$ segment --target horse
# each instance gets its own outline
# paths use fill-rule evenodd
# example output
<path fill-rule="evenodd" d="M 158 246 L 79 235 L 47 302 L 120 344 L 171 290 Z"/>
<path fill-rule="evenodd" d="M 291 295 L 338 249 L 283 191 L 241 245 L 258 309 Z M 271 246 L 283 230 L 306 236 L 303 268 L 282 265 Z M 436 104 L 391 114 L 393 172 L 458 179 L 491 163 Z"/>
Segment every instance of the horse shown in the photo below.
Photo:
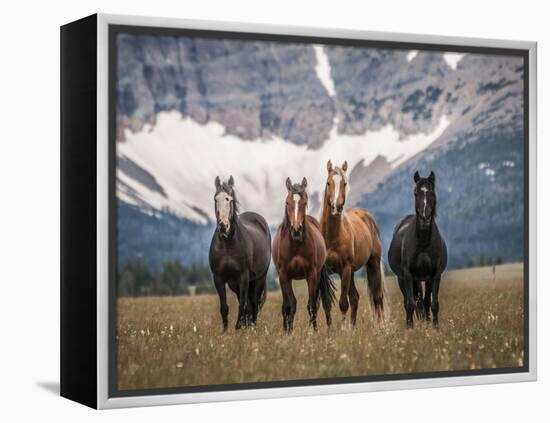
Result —
<path fill-rule="evenodd" d="M 298 279 L 306 279 L 309 297 L 307 306 L 310 326 L 317 332 L 317 314 L 320 296 L 326 318 L 327 327 L 331 326 L 331 307 L 335 299 L 335 287 L 325 266 L 326 250 L 318 221 L 313 217 L 306 214 L 308 196 L 306 191 L 307 179 L 303 177 L 302 184 L 293 184 L 288 177 L 286 183 L 287 193 L 284 218 L 282 223 L 278 227 L 273 240 L 273 261 L 279 276 L 281 290 L 283 298 L 282 312 L 283 320 L 283 329 L 287 332 L 293 331 L 293 323 L 296 310 L 296 299 L 292 286 L 292 281 Z"/>
<path fill-rule="evenodd" d="M 253 212 L 245 212 L 239 215 L 239 205 L 234 187 L 234 180 L 232 175 L 227 182 L 221 182 L 218 176 L 215 180 L 215 189 L 214 202 L 217 225 L 211 241 L 209 252 L 209 263 L 220 302 L 220 311 L 224 332 L 227 331 L 229 310 L 226 297 L 226 283 L 237 296 L 239 303 L 238 318 L 235 326 L 237 330 L 243 327 L 256 325 L 257 316 L 265 301 L 266 295 L 266 279 L 271 257 L 271 234 L 266 220 L 258 214 Z"/>
<path fill-rule="evenodd" d="M 351 324 L 355 326 L 359 300 L 359 296 L 354 279 L 354 272 L 365 266 L 366 270 L 369 298 L 379 322 L 384 321 L 384 279 L 383 264 L 381 259 L 382 249 L 379 231 L 375 220 L 369 212 L 360 208 L 351 208 L 344 210 L 347 191 L 349 187 L 346 174 L 348 165 L 346 160 L 341 167 L 333 166 L 330 159 L 327 163 L 327 179 L 320 221 L 321 231 L 327 247 L 326 266 L 341 277 L 341 289 L 339 305 L 344 321 L 351 303 Z"/>
<path fill-rule="evenodd" d="M 438 298 L 441 276 L 447 265 L 447 247 L 435 220 L 437 207 L 437 200 L 435 188 L 435 175 L 433 170 L 427 178 L 420 177 L 418 170 L 414 175 L 415 188 L 414 190 L 416 214 L 407 216 L 400 221 L 394 229 L 393 236 L 388 253 L 388 259 L 390 267 L 397 277 L 400 289 L 404 297 L 404 305 L 406 313 L 406 323 L 408 327 L 413 328 L 413 316 L 415 309 L 418 317 L 430 321 L 430 306 L 433 317 L 434 326 L 438 325 L 439 302 Z M 425 281 L 425 291 L 423 299 L 421 281 Z"/>

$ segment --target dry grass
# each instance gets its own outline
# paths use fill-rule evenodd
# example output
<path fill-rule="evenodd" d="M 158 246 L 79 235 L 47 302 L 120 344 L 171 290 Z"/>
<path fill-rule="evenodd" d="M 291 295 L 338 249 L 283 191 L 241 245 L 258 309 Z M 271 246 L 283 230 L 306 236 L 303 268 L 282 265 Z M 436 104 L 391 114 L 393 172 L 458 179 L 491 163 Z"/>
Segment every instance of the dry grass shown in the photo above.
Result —
<path fill-rule="evenodd" d="M 294 331 L 290 336 L 282 332 L 281 295 L 277 292 L 269 293 L 255 330 L 234 331 L 231 325 L 235 323 L 236 303 L 234 296 L 230 296 L 230 331 L 222 335 L 218 298 L 211 295 L 192 297 L 118 299 L 118 389 L 134 389 L 332 377 L 522 366 L 523 362 L 523 266 L 519 264 L 497 266 L 495 281 L 491 268 L 485 268 L 451 271 L 444 275 L 440 292 L 440 326 L 438 330 L 424 323 L 416 324 L 414 329 L 406 330 L 401 294 L 394 278 L 387 278 L 388 297 L 391 307 L 391 316 L 382 328 L 372 321 L 365 290 L 362 282 L 357 328 L 353 329 L 342 323 L 337 304 L 333 310 L 334 325 L 328 332 L 324 320 L 324 314 L 320 312 L 320 330 L 315 335 L 308 327 L 305 282 L 295 282 L 298 305 Z"/>

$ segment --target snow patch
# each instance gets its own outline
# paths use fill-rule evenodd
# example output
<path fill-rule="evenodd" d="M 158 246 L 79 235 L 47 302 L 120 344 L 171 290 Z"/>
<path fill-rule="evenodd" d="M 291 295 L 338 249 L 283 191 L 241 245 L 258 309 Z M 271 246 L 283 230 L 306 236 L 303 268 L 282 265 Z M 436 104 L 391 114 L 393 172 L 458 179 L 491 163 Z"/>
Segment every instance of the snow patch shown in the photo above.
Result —
<path fill-rule="evenodd" d="M 190 118 L 183 118 L 179 112 L 159 112 L 154 128 L 133 133 L 127 129 L 125 136 L 126 141 L 117 143 L 117 153 L 119 157 L 126 157 L 153 175 L 164 191 L 166 196 L 152 190 L 118 170 L 117 196 L 122 200 L 141 207 L 145 204 L 156 210 L 169 210 L 182 217 L 204 224 L 208 221 L 199 211 L 204 211 L 214 221 L 214 180 L 218 175 L 225 180 L 233 175 L 242 210 L 254 210 L 263 215 L 272 226 L 278 224 L 282 218 L 284 201 L 286 193 L 285 180 L 289 175 L 294 182 L 307 176 L 309 192 L 321 197 L 326 181 L 326 163 L 330 158 L 336 166 L 347 160 L 351 170 L 363 159 L 366 167 L 379 155 L 383 156 L 394 168 L 425 149 L 439 137 L 450 123 L 447 117 L 442 117 L 437 127 L 430 133 L 413 135 L 403 139 L 399 139 L 399 132 L 390 124 L 377 131 L 367 131 L 362 135 L 345 135 L 332 131 L 329 138 L 321 148 L 315 150 L 274 137 L 268 140 L 245 141 L 233 135 L 227 135 L 223 126 L 213 121 L 203 126 Z M 139 194 L 139 201 L 135 201 L 126 187 Z"/>
<path fill-rule="evenodd" d="M 316 74 L 320 81 L 328 92 L 329 96 L 334 97 L 335 93 L 334 83 L 331 74 L 331 67 L 327 56 L 322 45 L 313 45 L 316 55 L 317 63 L 315 67 Z"/>
<path fill-rule="evenodd" d="M 458 64 L 465 54 L 461 53 L 450 53 L 448 52 L 443 54 L 443 57 L 447 64 L 454 70 L 456 70 Z"/>
<path fill-rule="evenodd" d="M 411 50 L 407 55 L 407 61 L 410 62 L 416 57 L 419 52 L 418 50 Z"/>

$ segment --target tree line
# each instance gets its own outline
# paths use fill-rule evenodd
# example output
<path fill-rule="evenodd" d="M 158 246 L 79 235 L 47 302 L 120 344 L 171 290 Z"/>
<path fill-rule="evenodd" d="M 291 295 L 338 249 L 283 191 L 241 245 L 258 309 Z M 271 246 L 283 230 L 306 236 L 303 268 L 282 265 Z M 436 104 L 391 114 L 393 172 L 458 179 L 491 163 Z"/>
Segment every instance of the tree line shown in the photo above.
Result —
<path fill-rule="evenodd" d="M 205 264 L 198 264 L 186 265 L 177 260 L 165 261 L 157 271 L 153 271 L 144 261 L 136 260 L 126 264 L 118 272 L 118 297 L 196 295 L 216 292 L 209 266 Z M 504 259 L 499 256 L 493 258 L 482 255 L 475 259 L 467 259 L 463 267 L 469 268 L 504 264 Z M 268 271 L 267 284 L 268 291 L 279 290 L 279 285 L 278 277 L 272 265 Z M 356 273 L 356 277 L 364 277 L 364 268 Z M 391 275 L 388 267 L 384 273 Z"/>
<path fill-rule="evenodd" d="M 467 258 L 466 262 L 464 267 L 469 268 L 476 267 L 480 267 L 496 265 L 500 265 L 504 263 L 504 259 L 500 256 L 494 257 L 496 258 L 491 257 L 487 257 L 484 255 L 480 255 L 477 259 Z"/>
<path fill-rule="evenodd" d="M 176 260 L 165 261 L 158 271 L 152 271 L 144 261 L 138 260 L 126 264 L 118 271 L 118 297 L 160 296 L 187 295 L 195 295 L 216 292 L 209 266 L 204 264 L 198 264 L 186 265 Z M 279 289 L 278 278 L 274 269 L 270 267 L 267 280 L 267 290 L 273 290 Z"/>

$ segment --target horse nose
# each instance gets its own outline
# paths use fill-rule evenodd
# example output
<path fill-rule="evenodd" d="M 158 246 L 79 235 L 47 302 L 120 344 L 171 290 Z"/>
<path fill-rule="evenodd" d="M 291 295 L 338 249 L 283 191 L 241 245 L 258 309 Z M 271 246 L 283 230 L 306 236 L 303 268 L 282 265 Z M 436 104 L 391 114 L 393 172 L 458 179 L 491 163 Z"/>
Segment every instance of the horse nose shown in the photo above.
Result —
<path fill-rule="evenodd" d="M 343 209 L 343 205 L 339 205 L 338 207 L 337 205 L 337 210 L 340 214 L 341 213 Z"/>

